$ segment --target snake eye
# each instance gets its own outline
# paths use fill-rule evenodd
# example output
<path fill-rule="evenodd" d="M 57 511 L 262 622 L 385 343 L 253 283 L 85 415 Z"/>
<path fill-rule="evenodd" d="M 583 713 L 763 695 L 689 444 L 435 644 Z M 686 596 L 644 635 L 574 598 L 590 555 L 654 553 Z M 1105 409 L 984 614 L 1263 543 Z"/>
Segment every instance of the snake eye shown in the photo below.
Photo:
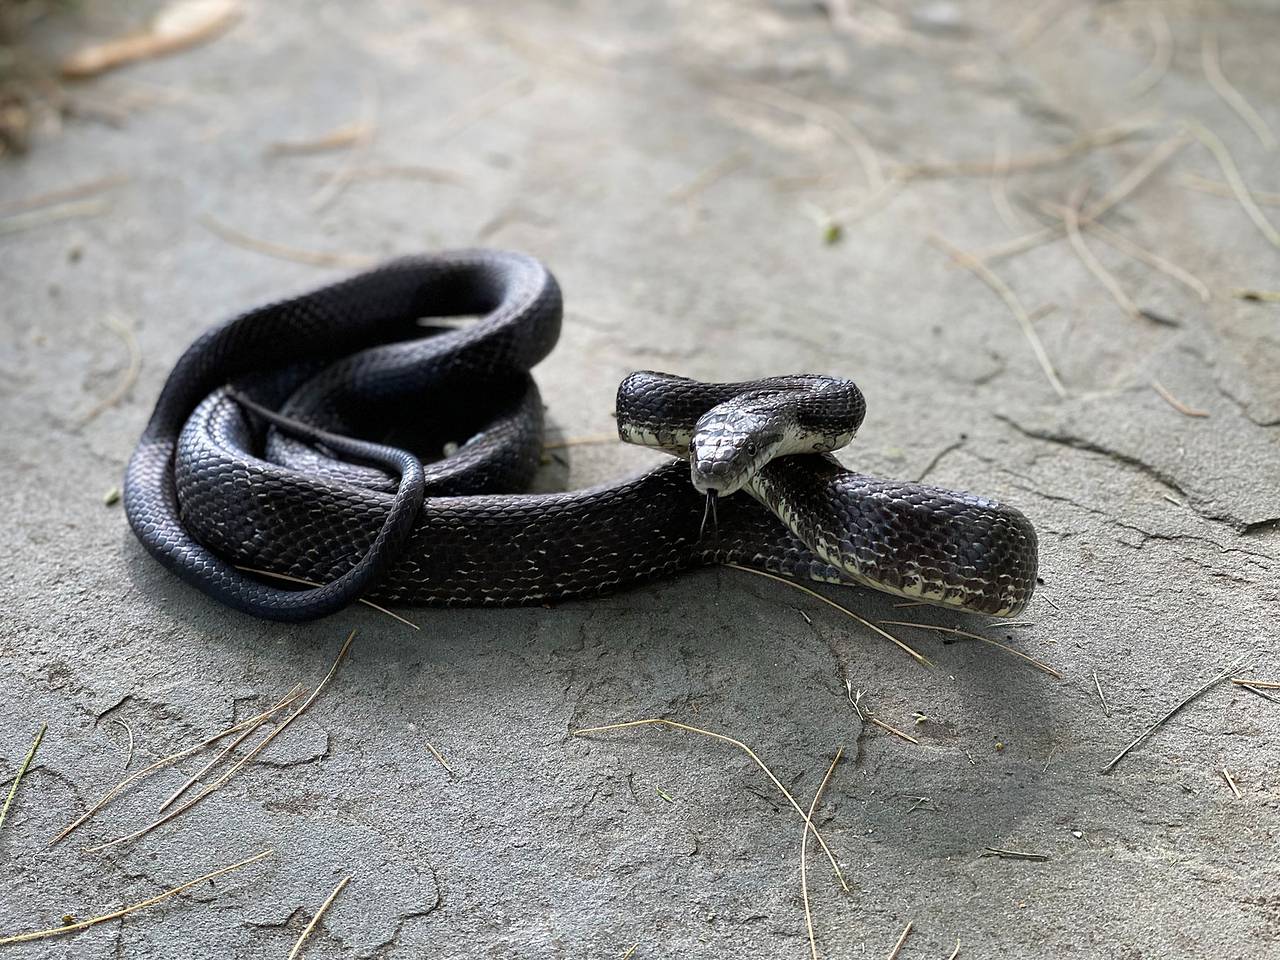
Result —
<path fill-rule="evenodd" d="M 754 441 L 748 440 L 746 443 L 744 448 L 749 457 L 754 457 L 757 453 L 757 448 Z"/>

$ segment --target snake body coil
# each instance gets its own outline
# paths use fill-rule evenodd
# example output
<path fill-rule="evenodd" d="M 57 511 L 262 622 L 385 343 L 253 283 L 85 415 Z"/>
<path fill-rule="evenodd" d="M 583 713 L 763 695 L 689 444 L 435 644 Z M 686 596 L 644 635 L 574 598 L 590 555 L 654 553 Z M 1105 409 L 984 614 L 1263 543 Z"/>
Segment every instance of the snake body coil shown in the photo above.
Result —
<path fill-rule="evenodd" d="M 793 577 L 870 586 L 927 602 L 994 615 L 1014 615 L 1027 604 L 1036 581 L 1036 535 L 1018 511 L 978 496 L 852 473 L 828 454 L 851 439 L 864 415 L 862 395 L 850 381 L 814 376 L 781 377 L 738 384 L 709 384 L 661 374 L 635 373 L 619 387 L 619 434 L 683 457 L 623 483 L 558 494 L 525 494 L 542 450 L 542 404 L 528 370 L 548 353 L 560 333 L 561 297 L 553 276 L 533 258 L 490 250 L 402 258 L 332 286 L 249 311 L 202 335 L 175 364 L 127 470 L 123 499 L 134 533 L 155 557 L 188 582 L 231 607 L 274 620 L 304 620 L 324 616 L 363 596 L 399 603 L 506 605 L 597 595 L 700 564 L 733 561 Z M 247 566 L 319 584 L 307 590 L 279 589 L 244 571 Z M 425 465 L 407 449 L 439 449 L 459 443 L 453 454 Z M 422 318 L 480 317 L 466 324 L 424 326 Z M 716 503 L 716 533 L 703 529 L 710 496 Z"/>

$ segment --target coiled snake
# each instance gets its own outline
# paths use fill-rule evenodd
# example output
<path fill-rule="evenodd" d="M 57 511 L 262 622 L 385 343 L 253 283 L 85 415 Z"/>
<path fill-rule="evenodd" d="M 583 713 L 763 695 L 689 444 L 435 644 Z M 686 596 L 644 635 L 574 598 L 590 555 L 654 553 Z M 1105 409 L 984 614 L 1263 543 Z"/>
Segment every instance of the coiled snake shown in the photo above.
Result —
<path fill-rule="evenodd" d="M 177 360 L 126 471 L 123 501 L 133 530 L 149 551 L 178 576 L 225 604 L 270 620 L 304 620 L 325 616 L 362 596 L 409 604 L 514 605 L 601 594 L 700 564 L 734 561 L 791 577 L 859 584 L 944 606 L 996 615 L 1014 615 L 1028 603 L 1036 580 L 1036 536 L 1021 513 L 984 497 L 853 473 L 829 455 L 857 432 L 865 410 L 862 395 L 850 381 L 814 376 L 781 377 L 736 384 L 709 384 L 661 374 L 632 374 L 618 390 L 619 436 L 681 456 L 626 482 L 567 493 L 527 494 L 542 451 L 543 406 L 529 371 L 554 346 L 561 324 L 561 292 L 547 268 L 529 256 L 493 251 L 464 251 L 399 259 L 331 286 L 248 311 L 205 333 Z M 253 567 L 320 584 L 310 590 L 281 589 L 243 571 Z M 424 464 L 410 449 L 439 451 L 449 440 L 460 444 L 452 455 Z M 457 325 L 425 325 L 422 318 L 480 317 Z"/>

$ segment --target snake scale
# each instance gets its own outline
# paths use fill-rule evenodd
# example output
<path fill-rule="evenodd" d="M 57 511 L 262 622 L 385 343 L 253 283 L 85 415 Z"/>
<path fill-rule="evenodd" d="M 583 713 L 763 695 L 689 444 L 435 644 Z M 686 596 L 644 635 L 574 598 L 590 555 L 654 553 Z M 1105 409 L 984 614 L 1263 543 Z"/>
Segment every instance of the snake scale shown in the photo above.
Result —
<path fill-rule="evenodd" d="M 520 254 L 479 249 L 402 258 L 321 289 L 250 310 L 202 334 L 175 363 L 127 469 L 123 497 L 130 525 L 147 550 L 182 579 L 231 607 L 268 619 L 301 621 L 325 616 L 362 597 L 403 604 L 516 605 L 598 595 L 706 563 L 739 563 L 793 578 L 861 585 L 965 611 L 1012 616 L 1025 607 L 1035 586 L 1036 532 L 1020 512 L 984 497 L 856 473 L 841 466 L 829 452 L 851 440 L 866 411 L 861 392 L 850 381 L 820 376 L 779 377 L 734 384 L 708 384 L 664 374 L 634 373 L 619 387 L 619 436 L 664 450 L 678 457 L 630 480 L 566 493 L 526 494 L 543 447 L 543 406 L 529 370 L 549 353 L 560 332 L 562 304 L 558 283 L 539 261 Z M 316 584 L 300 591 L 273 584 L 243 568 L 264 570 Z"/>

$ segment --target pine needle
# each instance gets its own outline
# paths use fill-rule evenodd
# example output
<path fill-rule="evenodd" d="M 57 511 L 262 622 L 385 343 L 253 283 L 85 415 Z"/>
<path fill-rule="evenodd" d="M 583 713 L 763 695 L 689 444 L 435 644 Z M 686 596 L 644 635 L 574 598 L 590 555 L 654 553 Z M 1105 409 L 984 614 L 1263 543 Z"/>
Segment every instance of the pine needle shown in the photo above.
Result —
<path fill-rule="evenodd" d="M 766 775 L 801 817 L 825 853 L 843 889 L 848 892 L 849 887 L 837 862 L 821 834 L 813 824 L 810 818 L 798 804 L 792 795 L 755 752 L 741 741 L 728 736 L 663 718 L 647 718 L 638 720 L 578 729 L 572 732 L 576 736 L 650 725 L 668 726 L 698 734 L 730 744 L 745 752 Z"/>
<path fill-rule="evenodd" d="M 92 817 L 95 813 L 130 786 L 156 772 L 200 751 L 226 737 L 249 727 L 255 727 L 296 699 L 302 689 L 299 684 L 287 696 L 265 711 L 254 717 L 233 725 L 195 745 L 161 758 L 121 781 L 109 790 L 83 814 L 51 839 L 50 846 L 59 842 Z"/>
<path fill-rule="evenodd" d="M 894 625 L 912 627 L 919 629 L 944 632 L 987 643 L 1026 661 L 1038 669 L 1057 679 L 1063 679 L 1063 675 L 1055 669 L 1018 650 L 992 638 L 960 629 L 915 622 L 886 620 L 880 622 L 884 625 Z"/>
<path fill-rule="evenodd" d="M 336 674 L 356 635 L 354 629 L 341 648 L 330 670 L 306 700 L 279 725 L 268 734 L 247 754 L 218 779 L 192 798 L 146 826 L 132 833 L 89 848 L 85 852 L 97 852 L 121 844 L 131 842 L 147 834 L 190 809 L 222 786 L 266 748 L 273 740 L 287 729 L 316 700 Z"/>
<path fill-rule="evenodd" d="M 1197 121 L 1188 121 L 1193 134 L 1209 149 L 1218 163 L 1229 186 L 1248 216 L 1262 234 L 1272 245 L 1280 247 L 1280 232 L 1266 218 L 1248 190 L 1230 153 L 1226 146 L 1218 136 Z"/>
<path fill-rule="evenodd" d="M 1016 320 L 1046 378 L 1060 398 L 1066 398 L 1067 392 L 1051 362 L 1026 309 L 1011 288 L 990 269 L 981 259 L 960 249 L 934 233 L 929 240 L 946 252 L 959 264 L 973 273 L 1000 296 Z"/>
<path fill-rule="evenodd" d="M 818 956 L 807 883 L 807 844 L 810 830 L 806 829 L 802 832 L 801 857 L 801 881 L 802 899 L 812 960 L 818 960 Z M 839 747 L 815 793 L 808 810 L 808 817 L 811 822 L 820 798 L 829 780 L 843 753 L 843 747 Z"/>
<path fill-rule="evenodd" d="M 1210 416 L 1208 412 L 1187 406 L 1180 401 L 1157 380 L 1153 379 L 1150 384 L 1157 394 L 1179 413 L 1190 418 L 1206 418 Z"/>
<path fill-rule="evenodd" d="M 3 806 L 0 810 L 0 829 L 1 831 L 5 822 L 11 805 L 17 793 L 20 783 L 37 751 L 47 729 L 47 723 L 42 723 L 29 750 L 16 773 L 13 783 Z"/>
<path fill-rule="evenodd" d="M 341 880 L 321 905 L 296 942 L 288 956 L 287 960 L 296 960 L 301 954 L 303 945 L 315 928 L 321 918 L 350 880 L 352 876 L 348 875 Z"/>
<path fill-rule="evenodd" d="M 913 926 L 913 922 L 909 921 L 903 930 L 898 940 L 888 956 L 887 960 L 896 960 L 904 946 L 907 939 L 912 931 Z"/>
<path fill-rule="evenodd" d="M 1190 703 L 1231 676 L 1249 658 L 1243 658 L 1230 665 L 1230 666 L 1180 701 L 1116 755 L 1100 772 L 1104 774 L 1111 772 L 1126 755 L 1153 735 L 1155 731 Z"/>
<path fill-rule="evenodd" d="M 260 861 L 272 855 L 274 851 L 270 849 L 232 865 L 221 868 L 203 876 L 182 884 L 156 896 L 112 912 L 74 923 L 52 928 L 0 938 L 0 946 L 55 937 L 79 931 L 106 922 L 120 918 L 147 907 L 152 906 L 193 887 Z"/>
<path fill-rule="evenodd" d="M 239 230 L 224 224 L 207 214 L 202 214 L 197 218 L 200 223 L 221 239 L 233 245 L 278 259 L 321 267 L 344 267 L 357 268 L 368 267 L 376 261 L 375 257 L 359 254 L 312 251 L 253 237 Z"/>
<path fill-rule="evenodd" d="M 317 582 L 293 576 L 241 565 L 236 565 L 236 569 L 254 574 L 310 587 L 320 587 L 324 585 Z M 406 618 L 390 610 L 364 598 L 358 598 L 358 602 L 375 610 L 415 630 L 420 630 L 419 626 Z"/>
<path fill-rule="evenodd" d="M 730 563 L 725 566 L 776 581 L 807 594 L 841 611 L 855 620 L 896 645 L 923 666 L 932 667 L 934 663 L 905 643 L 854 612 L 843 605 L 799 583 L 771 573 L 735 564 Z"/>
<path fill-rule="evenodd" d="M 1216 93 L 1239 115 L 1255 134 L 1266 150 L 1274 150 L 1278 140 L 1266 122 L 1247 100 L 1227 79 L 1223 73 L 1220 64 L 1217 29 L 1207 24 L 1202 31 L 1201 57 L 1203 69 L 1207 80 Z"/>
<path fill-rule="evenodd" d="M 1167 73 L 1173 59 L 1174 45 L 1171 28 L 1160 3 L 1155 3 L 1148 6 L 1148 21 L 1153 39 L 1154 48 L 1150 61 L 1144 69 L 1129 85 L 1128 92 L 1130 96 L 1137 97 L 1147 93 L 1159 83 Z"/>

